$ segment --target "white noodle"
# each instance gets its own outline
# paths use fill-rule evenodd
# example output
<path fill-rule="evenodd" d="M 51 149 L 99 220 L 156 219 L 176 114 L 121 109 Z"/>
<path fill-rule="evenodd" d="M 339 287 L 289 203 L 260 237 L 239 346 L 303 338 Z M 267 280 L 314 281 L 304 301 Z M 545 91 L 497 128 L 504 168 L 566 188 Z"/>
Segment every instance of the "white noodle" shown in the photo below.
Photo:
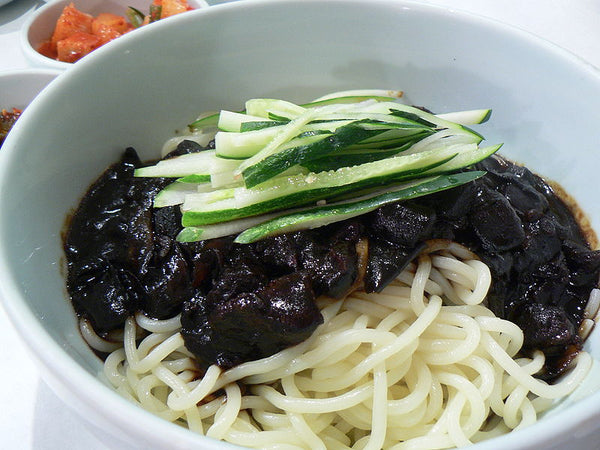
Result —
<path fill-rule="evenodd" d="M 544 366 L 544 353 L 536 351 L 532 358 L 516 357 L 523 343 L 523 333 L 515 324 L 498 318 L 483 305 L 491 280 L 488 268 L 460 245 L 437 243 L 438 254 L 422 255 L 379 295 L 356 292 L 343 301 L 318 300 L 325 321 L 307 341 L 261 360 L 245 363 L 226 371 L 212 365 L 201 376 L 179 332 L 179 316 L 162 322 L 139 315 L 126 321 L 122 346 L 107 357 L 103 373 L 118 392 L 154 414 L 187 427 L 196 432 L 239 445 L 268 449 L 411 449 L 459 447 L 532 424 L 554 401 L 571 393 L 589 371 L 592 357 L 583 352 L 577 356 L 569 373 L 552 386 L 532 376 Z M 83 326 L 85 338 L 95 348 L 106 348 L 103 339 Z M 596 315 L 600 302 L 597 291 L 587 314 Z M 589 319 L 582 324 L 582 335 L 592 328 Z"/>

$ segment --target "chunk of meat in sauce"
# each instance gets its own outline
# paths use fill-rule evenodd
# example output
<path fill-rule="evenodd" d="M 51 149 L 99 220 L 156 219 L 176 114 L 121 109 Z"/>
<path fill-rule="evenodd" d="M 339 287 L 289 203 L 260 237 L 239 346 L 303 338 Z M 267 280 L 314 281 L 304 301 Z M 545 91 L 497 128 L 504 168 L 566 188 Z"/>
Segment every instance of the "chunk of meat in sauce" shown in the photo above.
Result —
<path fill-rule="evenodd" d="M 198 297 L 185 304 L 182 314 L 182 333 L 187 347 L 197 358 L 201 366 L 206 367 L 214 363 L 226 369 L 247 361 L 259 359 L 301 342 L 308 338 L 323 320 L 319 310 L 316 305 L 310 277 L 304 272 L 296 272 L 278 278 L 261 287 L 249 286 L 240 293 L 233 293 L 227 298 Z"/>
<path fill-rule="evenodd" d="M 128 148 L 119 162 L 113 165 L 91 186 L 71 218 L 68 232 L 65 238 L 65 251 L 68 263 L 68 275 L 67 286 L 72 295 L 73 304 L 77 312 L 88 317 L 98 332 L 104 332 L 122 325 L 127 316 L 138 310 L 153 309 L 161 315 L 160 311 L 145 304 L 148 297 L 139 281 L 140 277 L 148 272 L 155 254 L 152 206 L 153 196 L 168 183 L 161 179 L 145 179 L 133 178 L 133 171 L 142 165 L 135 151 Z"/>

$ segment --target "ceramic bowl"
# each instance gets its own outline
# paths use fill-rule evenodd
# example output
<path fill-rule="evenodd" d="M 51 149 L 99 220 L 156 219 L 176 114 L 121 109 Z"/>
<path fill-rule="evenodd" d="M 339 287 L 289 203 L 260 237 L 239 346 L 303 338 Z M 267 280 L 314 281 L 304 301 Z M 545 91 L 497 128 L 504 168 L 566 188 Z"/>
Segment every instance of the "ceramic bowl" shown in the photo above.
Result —
<path fill-rule="evenodd" d="M 246 98 L 273 97 L 299 102 L 334 91 L 361 88 L 403 89 L 408 103 L 428 106 L 437 112 L 492 107 L 493 118 L 479 130 L 493 143 L 504 142 L 502 153 L 561 183 L 587 213 L 593 226 L 600 227 L 600 213 L 596 187 L 600 130 L 597 124 L 597 106 L 600 102 L 600 74 L 591 66 L 551 44 L 503 24 L 447 9 L 401 0 L 253 0 L 220 5 L 180 15 L 118 39 L 74 65 L 37 98 L 24 113 L 0 152 L 0 291 L 7 312 L 40 365 L 40 372 L 63 400 L 105 432 L 142 448 L 177 449 L 201 448 L 220 449 L 231 446 L 191 433 L 131 405 L 100 380 L 101 362 L 79 336 L 76 319 L 65 292 L 61 233 L 67 216 L 92 181 L 130 145 L 146 158 L 157 157 L 164 142 L 204 110 L 241 108 Z M 600 419 L 600 397 L 593 372 L 577 392 L 533 426 L 471 447 L 484 449 L 595 448 Z M 600 360 L 600 335 L 596 329 L 586 343 L 586 349 Z"/>
<path fill-rule="evenodd" d="M 47 67 L 62 70 L 71 67 L 73 63 L 62 62 L 43 55 L 37 51 L 40 45 L 51 37 L 59 17 L 65 7 L 72 3 L 81 11 L 95 16 L 100 13 L 110 13 L 124 16 L 129 5 L 147 14 L 151 0 L 110 0 L 106 1 L 98 0 L 55 0 L 49 2 L 30 15 L 23 25 L 20 32 L 20 44 L 27 61 L 35 67 Z M 204 0 L 191 0 L 187 4 L 196 9 L 209 6 Z"/>
<path fill-rule="evenodd" d="M 22 110 L 29 105 L 29 103 L 61 72 L 51 69 L 25 69 L 19 70 L 0 71 L 0 109 L 5 109 L 9 111 L 15 108 Z"/>

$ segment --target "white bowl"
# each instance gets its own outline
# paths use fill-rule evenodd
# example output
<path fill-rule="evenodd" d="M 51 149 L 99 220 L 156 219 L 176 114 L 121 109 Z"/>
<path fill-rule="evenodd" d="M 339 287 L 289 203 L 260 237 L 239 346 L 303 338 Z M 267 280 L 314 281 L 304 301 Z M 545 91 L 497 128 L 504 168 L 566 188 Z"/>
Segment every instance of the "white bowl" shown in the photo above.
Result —
<path fill-rule="evenodd" d="M 61 70 L 65 70 L 74 64 L 56 60 L 40 54 L 37 50 L 41 44 L 52 36 L 56 23 L 64 8 L 72 2 L 80 11 L 96 16 L 101 13 L 110 13 L 124 16 L 129 6 L 133 7 L 143 12 L 147 12 L 152 0 L 57 0 L 49 2 L 41 7 L 27 18 L 20 31 L 20 44 L 25 57 L 32 66 L 47 67 Z M 188 4 L 195 9 L 203 8 L 209 5 L 203 0 L 189 0 Z"/>
<path fill-rule="evenodd" d="M 0 108 L 8 109 L 13 107 L 23 109 L 61 72 L 49 69 L 24 69 L 20 70 L 0 71 Z"/>
<path fill-rule="evenodd" d="M 0 109 L 5 109 L 10 111 L 12 108 L 23 109 L 28 106 L 31 101 L 61 72 L 50 69 L 24 69 L 20 70 L 0 71 Z"/>
<path fill-rule="evenodd" d="M 255 0 L 221 5 L 189 13 L 125 36 L 96 51 L 95 56 L 77 63 L 31 104 L 10 135 L 0 155 L 0 290 L 6 308 L 18 331 L 39 361 L 42 373 L 58 395 L 105 431 L 142 447 L 173 449 L 194 448 L 227 448 L 231 446 L 199 436 L 157 418 L 122 399 L 97 378 L 102 365 L 81 339 L 73 312 L 66 296 L 62 268 L 61 232 L 65 219 L 90 182 L 128 146 L 136 147 L 143 157 L 156 157 L 163 142 L 202 111 L 222 108 L 239 108 L 245 99 L 260 96 L 284 97 L 296 102 L 337 90 L 368 87 L 404 89 L 408 101 L 441 112 L 492 106 L 495 115 L 481 130 L 490 142 L 505 142 L 502 153 L 561 183 L 579 202 L 597 228 L 600 223 L 600 208 L 597 202 L 597 148 L 600 137 L 596 107 L 600 102 L 600 75 L 593 68 L 555 46 L 502 24 L 442 8 L 404 1 L 376 0 Z M 473 449 L 561 448 L 592 448 L 585 436 L 599 429 L 600 397 L 591 375 L 579 392 L 532 427 L 476 445 Z M 600 333 L 593 332 L 585 347 L 599 360 L 600 356 Z"/>

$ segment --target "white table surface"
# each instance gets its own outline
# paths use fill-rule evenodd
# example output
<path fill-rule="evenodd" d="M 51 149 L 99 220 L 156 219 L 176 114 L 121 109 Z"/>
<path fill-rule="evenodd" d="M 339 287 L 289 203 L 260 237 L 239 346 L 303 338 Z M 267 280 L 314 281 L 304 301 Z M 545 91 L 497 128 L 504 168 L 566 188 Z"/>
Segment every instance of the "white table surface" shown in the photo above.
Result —
<path fill-rule="evenodd" d="M 0 360 L 2 365 L 0 372 L 0 449 L 34 449 L 39 450 L 62 449 L 110 450 L 115 449 L 100 441 L 80 418 L 65 405 L 42 381 L 38 369 L 28 357 L 24 348 L 3 311 L 0 308 Z M 548 40 L 570 51 L 600 69 L 600 0 L 432 0 L 428 2 L 487 16 L 521 28 Z M 28 64 L 19 48 L 18 32 L 26 16 L 45 2 L 33 0 L 15 0 L 0 8 L 0 71 L 27 68 Z M 600 443 L 572 445 L 570 450 L 600 448 Z M 600 442 L 600 425 L 597 440 Z M 223 1 L 211 1 L 213 5 Z"/>

